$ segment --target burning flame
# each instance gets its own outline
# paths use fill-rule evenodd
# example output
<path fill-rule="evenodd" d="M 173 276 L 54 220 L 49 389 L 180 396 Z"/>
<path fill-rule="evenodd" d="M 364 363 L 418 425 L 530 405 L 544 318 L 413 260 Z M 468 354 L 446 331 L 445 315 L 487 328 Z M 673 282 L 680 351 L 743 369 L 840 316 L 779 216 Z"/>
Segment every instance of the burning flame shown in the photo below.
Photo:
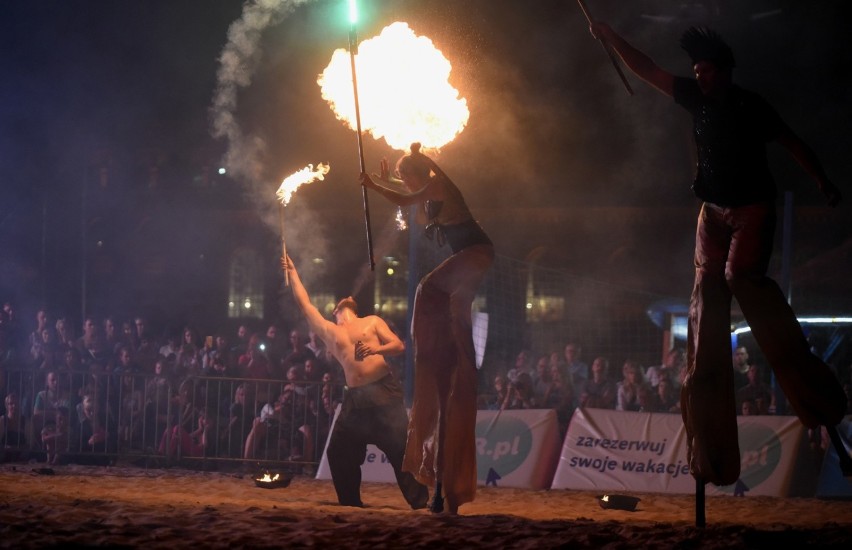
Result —
<path fill-rule="evenodd" d="M 383 139 L 394 149 L 406 151 L 412 142 L 419 141 L 424 148 L 437 149 L 453 140 L 466 126 L 469 116 L 467 102 L 448 82 L 451 65 L 429 38 L 416 35 L 405 22 L 396 22 L 384 28 L 380 35 L 359 43 L 356 58 L 356 70 L 362 130 L 369 132 L 377 139 Z M 339 49 L 333 53 L 331 61 L 317 80 L 322 90 L 322 97 L 327 101 L 337 117 L 353 129 L 357 129 L 350 54 L 347 50 Z"/>
<path fill-rule="evenodd" d="M 284 206 L 288 204 L 294 192 L 302 185 L 318 180 L 323 180 L 325 175 L 330 171 L 330 166 L 324 163 L 320 163 L 315 170 L 312 163 L 284 179 L 276 193 L 276 195 Z"/>
<path fill-rule="evenodd" d="M 256 478 L 258 482 L 271 483 L 276 481 L 280 478 L 280 474 L 276 473 L 273 478 L 269 473 L 264 473 L 262 477 L 260 478 Z"/>

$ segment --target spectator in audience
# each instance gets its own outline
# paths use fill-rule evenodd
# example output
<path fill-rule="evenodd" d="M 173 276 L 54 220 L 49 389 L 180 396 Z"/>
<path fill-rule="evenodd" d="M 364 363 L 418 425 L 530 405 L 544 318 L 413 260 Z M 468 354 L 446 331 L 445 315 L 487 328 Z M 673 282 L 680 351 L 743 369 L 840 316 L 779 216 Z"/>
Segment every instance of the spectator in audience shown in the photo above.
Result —
<path fill-rule="evenodd" d="M 238 385 L 234 392 L 234 397 L 229 409 L 229 415 L 228 428 L 225 445 L 229 457 L 234 458 L 242 458 L 244 453 L 244 445 L 253 426 L 253 423 L 255 418 L 251 404 L 247 401 L 248 393 L 246 383 Z"/>
<path fill-rule="evenodd" d="M 114 317 L 109 315 L 103 319 L 104 351 L 110 354 L 110 359 L 117 351 L 119 347 L 123 342 Z"/>
<path fill-rule="evenodd" d="M 280 330 L 277 324 L 273 323 L 267 327 L 265 334 L 261 339 L 265 347 L 265 352 L 270 364 L 274 379 L 282 379 L 288 367 L 297 363 L 303 363 L 304 360 L 297 357 L 295 361 L 289 360 L 284 364 L 284 358 L 291 353 L 288 345 L 280 335 Z M 304 354 L 305 359 L 308 355 Z"/>
<path fill-rule="evenodd" d="M 509 398 L 510 384 L 505 376 L 501 374 L 497 374 L 494 379 L 491 391 L 484 396 L 484 409 L 497 410 L 504 408 L 504 405 L 508 404 Z"/>
<path fill-rule="evenodd" d="M 115 352 L 117 353 L 117 348 L 122 345 L 128 345 L 132 351 L 136 351 L 139 346 L 139 342 L 135 339 L 136 330 L 134 322 L 130 319 L 127 319 L 122 322 L 121 332 L 119 336 L 119 342 L 117 345 Z"/>
<path fill-rule="evenodd" d="M 625 361 L 622 370 L 623 378 L 617 385 L 617 395 L 616 410 L 623 411 L 639 411 L 642 407 L 642 400 L 646 395 L 647 390 L 644 383 L 644 379 L 639 364 L 629 359 Z"/>
<path fill-rule="evenodd" d="M 581 387 L 589 377 L 589 370 L 587 365 L 581 360 L 582 348 L 576 341 L 569 341 L 564 348 L 564 355 L 566 372 L 571 378 L 571 382 L 574 387 Z"/>
<path fill-rule="evenodd" d="M 734 386 L 737 390 L 748 384 L 748 378 L 747 373 L 752 362 L 747 347 L 744 345 L 739 345 L 734 348 L 732 357 L 734 376 Z"/>
<path fill-rule="evenodd" d="M 309 357 L 304 363 L 303 369 L 304 377 L 307 382 L 319 382 L 325 373 L 325 369 L 321 360 L 315 357 Z"/>
<path fill-rule="evenodd" d="M 225 376 L 232 376 L 236 374 L 232 368 L 236 364 L 231 358 L 231 348 L 225 335 L 221 333 L 211 337 L 212 345 L 208 347 L 206 341 L 202 353 L 202 368 L 205 373 L 211 372 L 215 359 L 220 359 L 225 371 Z"/>
<path fill-rule="evenodd" d="M 254 459 L 258 457 L 273 458 L 279 458 L 275 452 L 273 456 L 268 456 L 270 449 L 280 450 L 277 448 L 280 434 L 288 434 L 292 432 L 294 425 L 292 420 L 297 398 L 294 385 L 288 382 L 281 385 L 281 391 L 275 395 L 274 399 L 264 405 L 258 417 L 254 418 L 252 426 L 245 441 L 244 454 L 244 459 Z"/>
<path fill-rule="evenodd" d="M 248 353 L 249 342 L 252 332 L 247 324 L 240 324 L 237 329 L 236 334 L 236 339 L 231 349 L 231 354 L 233 359 L 237 360 L 242 356 Z"/>
<path fill-rule="evenodd" d="M 60 376 L 56 370 L 51 370 L 46 373 L 44 379 L 44 389 L 38 392 L 34 401 L 32 420 L 32 434 L 40 434 L 44 426 L 46 421 L 53 421 L 57 410 L 61 407 L 68 409 L 72 406 L 68 392 L 63 386 L 67 384 L 67 380 L 62 380 L 62 384 L 60 384 Z"/>
<path fill-rule="evenodd" d="M 180 377 L 201 375 L 202 370 L 202 350 L 200 344 L 200 339 L 197 331 L 194 327 L 186 326 L 182 332 L 182 341 L 176 358 L 175 367 L 176 374 Z"/>
<path fill-rule="evenodd" d="M 736 396 L 740 403 L 746 399 L 752 400 L 757 410 L 757 415 L 765 415 L 772 414 L 770 409 L 774 409 L 775 401 L 774 393 L 770 387 L 762 381 L 760 365 L 753 363 L 749 365 L 746 373 L 747 383 L 738 389 Z"/>
<path fill-rule="evenodd" d="M 172 440 L 177 435 L 179 443 L 182 435 L 193 433 L 199 426 L 199 418 L 203 401 L 199 399 L 193 380 L 184 378 L 180 383 L 177 393 L 171 399 L 170 403 L 168 424 L 162 435 L 158 449 L 159 453 L 171 457 L 175 449 Z"/>
<path fill-rule="evenodd" d="M 5 318 L 2 324 L 4 329 L 7 334 L 7 338 L 10 346 L 17 353 L 25 353 L 27 348 L 27 337 L 25 329 L 21 323 L 17 313 L 16 305 L 11 301 L 4 302 L 2 311 L 4 312 Z"/>
<path fill-rule="evenodd" d="M 30 349 L 30 357 L 33 370 L 44 372 L 56 368 L 61 363 L 64 350 L 69 348 L 64 348 L 60 349 L 55 339 L 55 330 L 51 328 L 42 328 L 38 340 L 34 342 Z"/>
<path fill-rule="evenodd" d="M 98 401 L 93 394 L 85 394 L 77 407 L 77 420 L 72 429 L 70 447 L 72 452 L 79 453 L 97 453 L 101 456 L 88 460 L 84 459 L 80 462 L 106 463 L 107 459 L 101 454 L 107 452 L 108 437 L 106 429 L 106 414 L 104 409 L 98 405 Z"/>
<path fill-rule="evenodd" d="M 172 329 L 167 331 L 164 337 L 165 342 L 158 350 L 159 355 L 165 358 L 173 367 L 177 361 L 177 357 L 181 349 L 181 337 L 179 332 Z"/>
<path fill-rule="evenodd" d="M 145 388 L 145 417 L 143 440 L 146 445 L 153 447 L 157 441 L 160 434 L 164 433 L 168 426 L 170 402 L 172 389 L 172 381 L 168 369 L 168 361 L 161 356 L 155 363 L 153 376 L 147 380 Z"/>
<path fill-rule="evenodd" d="M 195 427 L 190 431 L 181 425 L 174 426 L 169 437 L 164 437 L 160 447 L 160 453 L 171 459 L 186 457 L 205 457 L 211 442 L 211 434 L 215 433 L 214 417 L 206 409 L 199 409 L 195 417 Z"/>
<path fill-rule="evenodd" d="M 73 328 L 69 320 L 64 317 L 57 318 L 55 325 L 55 330 L 57 338 L 57 346 L 63 350 L 69 347 L 75 347 L 76 340 L 75 340 Z"/>
<path fill-rule="evenodd" d="M 308 341 L 305 345 L 317 358 L 322 359 L 324 354 L 325 348 L 324 344 L 315 331 L 309 329 L 308 334 Z"/>
<path fill-rule="evenodd" d="M 61 453 L 65 452 L 69 449 L 70 441 L 70 429 L 68 416 L 69 412 L 67 408 L 63 407 L 56 409 L 54 422 L 46 423 L 40 434 L 43 447 L 46 453 L 46 460 L 48 464 L 60 464 Z"/>
<path fill-rule="evenodd" d="M 246 353 L 240 357 L 238 363 L 242 377 L 256 379 L 268 379 L 272 378 L 272 373 L 269 361 L 262 347 L 262 342 L 257 334 L 250 336 Z"/>
<path fill-rule="evenodd" d="M 130 348 L 133 354 L 135 360 L 139 365 L 144 373 L 149 373 L 153 372 L 153 368 L 156 361 L 159 356 L 159 347 L 156 341 L 151 334 L 147 332 L 143 332 L 138 347 L 134 351 L 132 347 Z"/>
<path fill-rule="evenodd" d="M 527 349 L 523 349 L 517 354 L 514 365 L 508 372 L 506 376 L 509 382 L 514 384 L 521 373 L 531 374 L 532 366 L 532 353 Z"/>
<path fill-rule="evenodd" d="M 542 408 L 551 408 L 556 411 L 560 434 L 564 437 L 574 411 L 574 406 L 575 398 L 573 388 L 568 378 L 564 373 L 560 366 L 550 366 L 550 381 L 544 394 L 539 402 Z"/>
<path fill-rule="evenodd" d="M 746 398 L 741 401 L 740 406 L 740 415 L 744 416 L 748 416 L 759 415 L 756 403 L 752 399 Z"/>
<path fill-rule="evenodd" d="M 685 358 L 684 351 L 680 348 L 675 347 L 669 350 L 666 355 L 662 365 L 648 367 L 644 375 L 647 383 L 651 388 L 656 388 L 661 378 L 665 376 L 675 387 L 673 388 L 679 392 L 681 372 L 685 364 Z"/>
<path fill-rule="evenodd" d="M 534 396 L 539 404 L 544 403 L 544 395 L 551 384 L 551 379 L 550 356 L 546 355 L 540 355 L 535 364 L 535 367 L 532 373 L 533 389 Z"/>
<path fill-rule="evenodd" d="M 578 406 L 589 408 L 611 409 L 615 409 L 617 397 L 617 388 L 614 382 L 609 378 L 609 361 L 605 357 L 599 356 L 592 362 L 591 371 L 591 376 L 582 386 L 578 402 Z"/>
<path fill-rule="evenodd" d="M 132 337 L 134 346 L 137 352 L 142 343 L 143 339 L 147 339 L 154 348 L 156 350 L 160 349 L 158 345 L 151 336 L 151 332 L 147 320 L 142 316 L 136 316 L 133 321 L 133 326 Z"/>
<path fill-rule="evenodd" d="M 289 347 L 282 356 L 280 367 L 282 372 L 286 373 L 290 366 L 295 365 L 303 365 L 306 360 L 314 355 L 312 351 L 306 347 L 306 339 L 302 331 L 298 329 L 292 329 L 289 335 Z"/>
<path fill-rule="evenodd" d="M 30 348 L 42 342 L 44 330 L 54 330 L 49 323 L 50 322 L 49 315 L 46 308 L 39 308 L 36 312 L 36 325 L 29 335 L 29 344 Z"/>
<path fill-rule="evenodd" d="M 96 319 L 92 316 L 88 316 L 84 319 L 82 327 L 83 333 L 76 341 L 76 348 L 80 351 L 81 355 L 85 355 L 91 347 L 93 342 L 100 336 L 99 331 L 99 326 Z"/>
<path fill-rule="evenodd" d="M 675 390 L 674 386 L 669 373 L 664 373 L 658 380 L 658 384 L 654 387 L 647 386 L 648 395 L 641 409 L 647 412 L 658 412 L 671 413 L 680 412 L 679 392 Z"/>
<path fill-rule="evenodd" d="M 20 400 L 17 393 L 11 392 L 6 394 L 4 402 L 5 406 L 4 414 L 0 418 L 0 451 L 3 461 L 13 461 L 23 457 L 21 451 L 27 447 L 28 441 L 26 436 L 27 432 L 27 426 L 26 421 L 21 413 L 20 406 Z"/>
<path fill-rule="evenodd" d="M 521 372 L 514 383 L 510 385 L 510 389 L 508 399 L 507 409 L 534 409 L 539 407 L 533 392 L 532 379 L 529 373 Z"/>

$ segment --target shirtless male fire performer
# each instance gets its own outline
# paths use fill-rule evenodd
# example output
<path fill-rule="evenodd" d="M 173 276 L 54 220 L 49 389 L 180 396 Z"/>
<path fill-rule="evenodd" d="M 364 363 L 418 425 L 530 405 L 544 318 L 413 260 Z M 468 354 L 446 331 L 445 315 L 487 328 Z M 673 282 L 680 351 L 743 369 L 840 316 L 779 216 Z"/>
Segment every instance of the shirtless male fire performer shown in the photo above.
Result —
<path fill-rule="evenodd" d="M 339 503 L 345 506 L 364 507 L 360 497 L 361 465 L 365 461 L 367 445 L 374 444 L 385 454 L 393 468 L 400 490 L 412 509 L 426 508 L 428 500 L 428 488 L 417 481 L 411 473 L 402 471 L 402 463 L 405 450 L 408 421 L 401 385 L 392 374 L 383 355 L 397 355 L 404 352 L 404 344 L 383 319 L 374 315 L 358 317 L 357 304 L 351 296 L 340 300 L 333 312 L 336 323 L 325 319 L 312 303 L 291 258 L 281 257 L 281 266 L 287 273 L 295 301 L 307 319 L 308 324 L 343 367 L 346 383 L 341 411 L 335 423 L 327 449 L 327 457 Z"/>
<path fill-rule="evenodd" d="M 811 351 L 795 315 L 776 282 L 765 275 L 772 251 L 776 214 L 776 187 L 766 159 L 766 144 L 775 141 L 782 145 L 815 181 L 832 207 L 841 200 L 841 191 L 830 181 L 813 151 L 786 124 L 765 99 L 732 83 L 735 60 L 731 49 L 714 30 L 692 27 L 683 34 L 680 43 L 691 59 L 695 78 L 676 77 L 656 65 L 647 55 L 634 48 L 605 23 L 592 22 L 591 33 L 612 47 L 631 71 L 662 94 L 670 97 L 692 115 L 697 155 L 697 167 L 693 190 L 703 203 L 698 219 L 694 257 L 695 277 L 689 311 L 687 369 L 681 395 L 682 414 L 687 434 L 689 468 L 703 492 L 703 484 L 727 485 L 736 482 L 741 472 L 730 342 L 730 307 L 735 296 L 754 336 L 798 417 L 811 429 L 823 424 L 834 433 L 846 410 L 846 397 L 833 371 Z"/>

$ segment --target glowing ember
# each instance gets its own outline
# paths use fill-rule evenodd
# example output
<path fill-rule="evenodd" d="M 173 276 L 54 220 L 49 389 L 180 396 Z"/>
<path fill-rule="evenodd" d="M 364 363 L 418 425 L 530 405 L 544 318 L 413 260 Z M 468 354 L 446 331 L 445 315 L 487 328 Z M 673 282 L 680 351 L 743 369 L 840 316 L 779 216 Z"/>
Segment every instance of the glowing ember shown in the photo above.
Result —
<path fill-rule="evenodd" d="M 301 185 L 318 180 L 323 180 L 325 175 L 329 172 L 330 168 L 329 164 L 320 163 L 315 170 L 312 164 L 311 164 L 284 179 L 276 193 L 276 195 L 282 204 L 286 206 L 289 202 L 293 194 Z"/>
<path fill-rule="evenodd" d="M 407 229 L 407 223 L 404 216 L 402 209 L 398 207 L 395 218 L 396 225 L 397 229 L 401 231 Z"/>
<path fill-rule="evenodd" d="M 385 27 L 379 36 L 360 42 L 356 58 L 356 65 L 362 130 L 369 132 L 377 139 L 383 138 L 395 149 L 405 152 L 413 141 L 420 141 L 424 148 L 437 149 L 453 140 L 466 126 L 469 116 L 467 102 L 448 82 L 451 66 L 449 62 L 427 37 L 417 36 L 404 22 L 397 22 Z M 347 50 L 337 49 L 330 62 L 318 79 L 323 98 L 328 102 L 338 118 L 353 129 L 357 129 L 350 56 Z"/>

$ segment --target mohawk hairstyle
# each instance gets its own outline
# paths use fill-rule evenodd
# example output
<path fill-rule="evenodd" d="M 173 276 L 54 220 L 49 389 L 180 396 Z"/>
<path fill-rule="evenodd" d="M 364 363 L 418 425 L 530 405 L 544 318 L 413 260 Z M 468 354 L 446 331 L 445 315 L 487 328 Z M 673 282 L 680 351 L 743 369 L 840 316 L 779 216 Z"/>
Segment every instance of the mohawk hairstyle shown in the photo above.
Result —
<path fill-rule="evenodd" d="M 693 64 L 703 61 L 708 61 L 722 69 L 732 69 L 736 66 L 732 50 L 719 34 L 709 28 L 692 26 L 680 38 L 680 44 L 690 57 Z"/>

